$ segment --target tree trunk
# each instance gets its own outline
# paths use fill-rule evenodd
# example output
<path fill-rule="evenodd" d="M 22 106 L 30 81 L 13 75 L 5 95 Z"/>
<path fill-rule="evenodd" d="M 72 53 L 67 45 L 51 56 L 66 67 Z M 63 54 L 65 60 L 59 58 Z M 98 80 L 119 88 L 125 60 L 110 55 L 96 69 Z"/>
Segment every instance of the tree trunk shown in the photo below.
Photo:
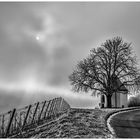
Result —
<path fill-rule="evenodd" d="M 111 108 L 112 107 L 111 98 L 113 96 L 109 95 L 107 97 L 107 108 Z"/>

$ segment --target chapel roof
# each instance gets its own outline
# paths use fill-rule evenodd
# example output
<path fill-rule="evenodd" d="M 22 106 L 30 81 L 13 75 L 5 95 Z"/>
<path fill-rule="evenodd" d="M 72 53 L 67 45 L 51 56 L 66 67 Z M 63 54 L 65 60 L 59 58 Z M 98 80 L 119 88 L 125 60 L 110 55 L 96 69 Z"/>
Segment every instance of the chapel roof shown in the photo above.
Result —
<path fill-rule="evenodd" d="M 124 93 L 128 92 L 128 89 L 124 86 L 126 85 L 122 84 L 121 80 L 115 75 L 113 78 L 112 84 L 113 84 L 114 89 L 118 89 L 120 92 Z"/>

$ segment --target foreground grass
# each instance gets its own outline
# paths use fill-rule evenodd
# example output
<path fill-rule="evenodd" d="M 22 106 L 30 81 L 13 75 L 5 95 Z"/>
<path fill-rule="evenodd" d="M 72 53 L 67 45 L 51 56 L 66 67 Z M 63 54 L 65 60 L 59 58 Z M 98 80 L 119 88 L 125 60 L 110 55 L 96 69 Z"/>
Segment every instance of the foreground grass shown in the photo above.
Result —
<path fill-rule="evenodd" d="M 39 128 L 38 131 L 34 131 L 35 133 L 30 137 L 37 138 L 111 138 L 113 137 L 109 131 L 106 125 L 105 120 L 105 116 L 111 111 L 109 110 L 91 109 L 71 109 L 68 115 L 66 115 L 57 120 L 50 123 Z"/>
<path fill-rule="evenodd" d="M 44 121 L 43 124 L 32 128 L 25 132 L 21 135 L 16 135 L 12 137 L 14 138 L 114 138 L 116 137 L 112 135 L 108 129 L 106 123 L 107 116 L 113 112 L 120 110 L 121 109 L 84 109 L 72 108 L 69 113 L 63 115 L 55 118 L 50 122 L 48 122 Z"/>

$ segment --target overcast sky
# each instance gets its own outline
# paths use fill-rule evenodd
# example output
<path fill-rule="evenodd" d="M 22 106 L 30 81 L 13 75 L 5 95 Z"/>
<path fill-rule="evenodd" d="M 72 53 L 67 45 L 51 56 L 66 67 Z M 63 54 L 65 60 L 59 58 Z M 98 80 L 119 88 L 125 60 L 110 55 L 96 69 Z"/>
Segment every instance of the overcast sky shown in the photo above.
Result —
<path fill-rule="evenodd" d="M 77 62 L 88 55 L 91 49 L 99 46 L 107 39 L 117 36 L 121 36 L 125 41 L 132 42 L 135 52 L 140 60 L 140 47 L 140 3 L 106 2 L 54 2 L 30 3 L 26 2 L 22 3 L 9 2 L 5 3 L 0 2 L 0 92 L 0 108 L 6 108 L 7 109 L 39 100 L 43 100 L 58 96 L 64 97 L 72 106 L 85 107 L 94 107 L 98 103 L 98 99 L 87 94 L 80 94 L 71 92 L 71 86 L 68 77 L 72 72 Z"/>

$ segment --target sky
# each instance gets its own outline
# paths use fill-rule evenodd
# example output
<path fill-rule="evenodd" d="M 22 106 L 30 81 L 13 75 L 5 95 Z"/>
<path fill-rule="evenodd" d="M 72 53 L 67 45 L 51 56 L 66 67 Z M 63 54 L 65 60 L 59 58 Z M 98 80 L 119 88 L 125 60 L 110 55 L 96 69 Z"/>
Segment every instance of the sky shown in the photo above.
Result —
<path fill-rule="evenodd" d="M 77 63 L 88 55 L 91 49 L 98 47 L 107 39 L 117 36 L 121 36 L 126 42 L 132 42 L 133 49 L 138 58 L 138 63 L 140 58 L 140 38 L 140 2 L 65 2 L 0 2 L 0 112 L 10 109 L 14 107 L 18 107 L 38 101 L 47 100 L 52 98 L 61 96 L 73 107 L 88 107 L 92 108 L 98 106 L 99 98 L 90 96 L 90 93 L 73 93 L 68 77 L 73 71 Z"/>

